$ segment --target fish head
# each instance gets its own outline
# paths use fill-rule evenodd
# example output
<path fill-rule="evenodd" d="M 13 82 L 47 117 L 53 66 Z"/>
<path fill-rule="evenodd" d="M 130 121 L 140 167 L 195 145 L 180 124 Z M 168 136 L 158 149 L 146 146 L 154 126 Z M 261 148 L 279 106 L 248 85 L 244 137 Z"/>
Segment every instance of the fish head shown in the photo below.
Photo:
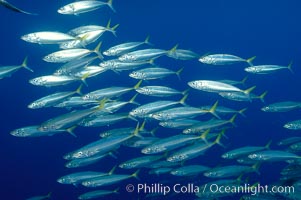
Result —
<path fill-rule="evenodd" d="M 74 14 L 75 9 L 73 5 L 71 4 L 67 4 L 69 5 L 66 5 L 58 9 L 57 12 L 61 14 Z"/>
<path fill-rule="evenodd" d="M 167 161 L 172 162 L 179 162 L 185 160 L 187 157 L 187 155 L 183 154 L 177 154 L 179 155 L 174 155 L 167 158 Z"/>
<path fill-rule="evenodd" d="M 144 154 L 150 154 L 152 152 L 152 148 L 148 147 L 144 148 L 140 151 Z"/>
<path fill-rule="evenodd" d="M 143 109 L 134 109 L 128 113 L 130 114 L 128 115 L 135 117 L 137 117 L 143 115 L 144 111 L 143 113 Z"/>
<path fill-rule="evenodd" d="M 164 117 L 163 113 L 159 112 L 157 113 L 155 113 L 148 115 L 152 118 L 158 120 L 162 120 Z"/>
<path fill-rule="evenodd" d="M 218 177 L 218 173 L 214 171 L 208 171 L 203 174 L 203 175 L 207 177 Z"/>
<path fill-rule="evenodd" d="M 128 169 L 132 168 L 132 167 L 131 163 L 121 163 L 119 166 L 119 167 L 124 169 Z"/>
<path fill-rule="evenodd" d="M 33 109 L 41 108 L 45 106 L 45 102 L 39 101 L 38 102 L 34 102 L 28 105 L 28 108 Z"/>
<path fill-rule="evenodd" d="M 100 63 L 99 66 L 105 68 L 111 68 L 115 66 L 115 62 L 108 60 L 110 61 L 105 61 Z"/>
<path fill-rule="evenodd" d="M 56 76 L 62 75 L 66 73 L 66 71 L 62 69 L 59 69 L 57 70 L 52 74 Z"/>
<path fill-rule="evenodd" d="M 171 123 L 167 121 L 161 121 L 163 122 L 159 122 L 159 125 L 163 127 L 167 127 L 171 126 Z"/>
<path fill-rule="evenodd" d="M 260 109 L 265 112 L 266 112 L 270 111 L 270 107 L 268 106 L 266 106 Z"/>
<path fill-rule="evenodd" d="M 26 35 L 25 35 L 21 37 L 21 39 L 27 42 L 36 43 L 38 43 L 40 40 L 36 33 L 31 33 Z"/>
<path fill-rule="evenodd" d="M 244 69 L 246 72 L 253 73 L 259 72 L 257 68 L 253 66 L 249 67 L 248 67 Z"/>
<path fill-rule="evenodd" d="M 81 158 L 87 157 L 86 156 L 83 151 L 76 151 L 78 152 L 74 152 L 71 156 L 74 160 L 75 157 L 76 159 Z"/>
<path fill-rule="evenodd" d="M 180 170 L 173 170 L 169 173 L 176 176 L 180 176 L 182 174 Z"/>
<path fill-rule="evenodd" d="M 230 158 L 230 154 L 226 153 L 224 155 L 223 153 L 221 157 L 225 159 L 229 159 Z"/>
<path fill-rule="evenodd" d="M 263 159 L 263 155 L 261 155 L 257 153 L 253 153 L 253 154 L 248 155 L 248 158 L 252 160 L 262 160 Z"/>
<path fill-rule="evenodd" d="M 190 128 L 185 129 L 183 130 L 183 134 L 188 134 L 192 133 L 192 129 Z"/>
<path fill-rule="evenodd" d="M 55 61 L 59 58 L 51 55 L 46 55 L 48 56 L 43 57 L 43 60 L 47 62 L 57 62 Z"/>
<path fill-rule="evenodd" d="M 83 99 L 84 101 L 97 99 L 95 95 L 93 95 L 90 93 L 87 94 L 82 97 L 82 101 Z"/>
<path fill-rule="evenodd" d="M 72 157 L 73 153 L 74 152 L 66 154 L 62 157 L 66 160 L 70 160 L 73 159 L 73 155 Z"/>
<path fill-rule="evenodd" d="M 65 167 L 70 168 L 74 168 L 79 167 L 79 165 L 76 161 L 75 163 L 75 160 L 73 160 L 65 164 Z"/>
<path fill-rule="evenodd" d="M 136 71 L 132 72 L 128 75 L 132 78 L 139 79 L 141 79 L 145 78 L 145 73 L 140 72 Z"/>
<path fill-rule="evenodd" d="M 204 56 L 200 58 L 199 57 L 199 61 L 202 63 L 207 64 L 213 64 L 214 62 L 214 58 L 213 58 L 209 56 Z"/>
<path fill-rule="evenodd" d="M 75 40 L 67 42 L 61 43 L 60 46 L 61 49 L 65 49 L 78 48 L 84 45 L 82 41 L 77 39 L 75 39 Z"/>
<path fill-rule="evenodd" d="M 149 88 L 144 87 L 136 89 L 137 92 L 141 94 L 150 95 L 151 94 L 151 90 Z"/>
<path fill-rule="evenodd" d="M 30 82 L 31 84 L 39 86 L 39 85 L 43 85 L 44 81 L 45 82 L 42 77 L 39 77 L 29 80 L 29 84 Z"/>
<path fill-rule="evenodd" d="M 113 56 L 117 54 L 117 52 L 115 48 L 111 48 L 111 49 L 104 51 L 103 54 L 107 56 Z"/>
<path fill-rule="evenodd" d="M 128 61 L 135 61 L 137 58 L 135 55 L 125 54 L 121 56 L 117 59 L 123 62 Z"/>
<path fill-rule="evenodd" d="M 206 84 L 202 81 L 190 81 L 192 82 L 188 82 L 188 85 L 192 88 L 196 89 L 200 89 L 204 87 L 205 85 Z"/>
<path fill-rule="evenodd" d="M 283 126 L 283 127 L 287 129 L 294 129 L 294 125 L 290 123 L 288 123 Z"/>
<path fill-rule="evenodd" d="M 93 187 L 93 182 L 88 180 L 87 181 L 83 181 L 82 184 L 83 186 L 88 187 Z"/>
<path fill-rule="evenodd" d="M 94 125 L 94 122 L 93 121 L 89 121 L 89 119 L 88 120 L 84 120 L 78 124 L 85 127 L 89 127 Z"/>
<path fill-rule="evenodd" d="M 63 177 L 59 178 L 58 177 L 57 182 L 63 184 L 68 184 L 68 182 L 69 182 L 67 178 Z"/>
<path fill-rule="evenodd" d="M 11 135 L 18 137 L 22 137 L 27 135 L 25 129 L 21 128 L 17 129 L 16 129 L 10 132 Z"/>

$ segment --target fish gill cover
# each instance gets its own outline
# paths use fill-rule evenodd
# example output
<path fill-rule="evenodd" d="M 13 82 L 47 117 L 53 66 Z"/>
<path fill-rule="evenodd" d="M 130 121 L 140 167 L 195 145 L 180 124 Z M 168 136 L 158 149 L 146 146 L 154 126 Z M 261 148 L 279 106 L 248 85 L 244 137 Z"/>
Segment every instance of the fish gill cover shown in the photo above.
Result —
<path fill-rule="evenodd" d="M 2 41 L 0 76 L 1 80 L 1 149 L 2 155 L 1 170 L 1 199 L 133 199 L 301 199 L 300 177 L 301 125 L 300 108 L 301 104 L 299 59 L 300 49 L 299 2 L 295 0 L 287 1 L 226 1 L 222 0 L 206 1 L 156 1 L 112 0 L 59 1 L 14 1 L 2 3 L 5 7 L 1 7 Z"/>

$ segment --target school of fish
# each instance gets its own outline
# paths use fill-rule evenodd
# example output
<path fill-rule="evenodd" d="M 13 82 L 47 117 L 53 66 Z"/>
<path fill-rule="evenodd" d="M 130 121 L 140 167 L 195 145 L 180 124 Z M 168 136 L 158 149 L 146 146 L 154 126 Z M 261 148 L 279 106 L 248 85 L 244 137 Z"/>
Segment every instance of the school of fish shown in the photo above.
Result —
<path fill-rule="evenodd" d="M 163 176 L 162 183 L 171 185 L 178 182 L 192 183 L 203 189 L 207 184 L 223 186 L 239 187 L 245 184 L 254 185 L 258 177 L 266 175 L 259 172 L 266 163 L 277 162 L 287 163 L 281 172 L 279 182 L 266 184 L 273 185 L 288 184 L 295 187 L 293 193 L 277 193 L 239 194 L 240 199 L 301 199 L 301 137 L 292 135 L 279 141 L 263 141 L 267 145 L 257 146 L 249 145 L 231 149 L 231 131 L 239 126 L 239 119 L 248 119 L 247 106 L 236 109 L 224 106 L 222 102 L 227 101 L 237 102 L 237 105 L 259 104 L 262 112 L 288 112 L 301 108 L 301 102 L 289 99 L 268 104 L 264 100 L 268 92 L 264 88 L 248 80 L 248 76 L 264 76 L 271 73 L 279 73 L 286 71 L 294 76 L 292 61 L 286 66 L 274 64 L 256 64 L 256 58 L 253 54 L 246 58 L 225 53 L 200 55 L 190 50 L 182 49 L 176 43 L 167 48 L 161 47 L 151 43 L 151 36 L 145 36 L 144 40 L 121 43 L 109 44 L 103 39 L 103 35 L 110 35 L 117 40 L 118 23 L 110 21 L 105 25 L 84 25 L 65 32 L 46 30 L 26 34 L 19 37 L 26 42 L 47 45 L 56 45 L 60 48 L 40 59 L 57 66 L 52 74 L 46 74 L 27 80 L 34 86 L 56 87 L 60 91 L 44 96 L 36 95 L 36 100 L 26 105 L 29 109 L 42 109 L 48 107 L 65 110 L 64 114 L 52 117 L 35 125 L 30 124 L 11 131 L 10 134 L 17 137 L 36 137 L 51 136 L 68 132 L 76 138 L 78 128 L 96 133 L 94 141 L 82 144 L 70 152 L 62 152 L 66 161 L 65 167 L 70 169 L 70 173 L 57 176 L 57 184 L 69 184 L 79 187 L 88 187 L 90 191 L 80 195 L 78 199 L 97 199 L 109 195 L 117 197 L 129 179 L 137 178 L 141 182 L 145 182 L 150 177 Z M 210 80 L 199 74 L 197 79 L 184 79 L 181 75 L 186 69 L 185 63 L 197 61 L 200 67 L 213 67 L 218 74 L 219 68 L 234 65 L 244 66 L 245 76 L 238 80 Z M 73 2 L 58 8 L 58 14 L 67 15 L 86 15 L 90 12 L 107 8 L 114 14 L 119 14 L 114 8 L 112 0 L 105 2 L 98 0 L 84 0 Z M 27 56 L 20 65 L 0 66 L 0 78 L 7 78 L 23 68 L 33 73 L 33 69 L 28 66 Z M 194 191 L 194 199 L 218 199 L 229 198 L 238 194 L 204 191 Z M 90 171 L 89 166 L 98 166 L 105 157 L 111 157 L 114 161 L 110 171 Z M 282 123 L 283 129 L 289 129 L 293 132 L 301 129 L 301 118 Z M 214 164 L 205 154 L 214 148 L 224 152 L 211 159 L 223 160 L 219 165 Z M 159 192 L 152 195 L 143 195 L 138 198 L 159 199 L 164 195 L 173 199 L 175 194 L 164 194 Z M 160 65 L 160 58 L 178 62 L 184 65 L 171 67 Z M 92 84 L 104 77 L 108 78 L 110 87 L 104 87 L 100 84 Z M 55 190 L 46 195 L 33 197 L 27 199 L 49 199 Z M 128 155 L 126 150 L 137 152 L 128 160 L 124 160 L 122 155 Z M 197 98 L 210 99 L 207 104 L 195 104 Z M 73 91 L 64 91 L 64 86 L 70 84 L 76 85 Z M 127 85 L 118 82 L 119 76 L 129 81 Z M 253 91 L 258 88 L 264 91 L 261 95 Z M 173 80 L 177 84 L 170 84 L 169 79 Z M 192 97 L 191 92 L 200 94 Z M 193 105 L 189 99 L 194 99 Z M 247 104 L 238 104 L 243 101 Z"/>

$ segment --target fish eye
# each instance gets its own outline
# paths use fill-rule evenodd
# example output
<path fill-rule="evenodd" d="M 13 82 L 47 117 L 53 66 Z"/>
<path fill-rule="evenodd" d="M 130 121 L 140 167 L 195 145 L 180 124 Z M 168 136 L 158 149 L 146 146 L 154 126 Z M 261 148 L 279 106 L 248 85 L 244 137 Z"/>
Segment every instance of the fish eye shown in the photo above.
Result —
<path fill-rule="evenodd" d="M 85 186 L 91 185 L 91 181 L 86 181 L 84 182 L 83 182 Z"/>
<path fill-rule="evenodd" d="M 257 154 L 252 154 L 248 156 L 250 159 L 253 159 L 258 157 Z"/>

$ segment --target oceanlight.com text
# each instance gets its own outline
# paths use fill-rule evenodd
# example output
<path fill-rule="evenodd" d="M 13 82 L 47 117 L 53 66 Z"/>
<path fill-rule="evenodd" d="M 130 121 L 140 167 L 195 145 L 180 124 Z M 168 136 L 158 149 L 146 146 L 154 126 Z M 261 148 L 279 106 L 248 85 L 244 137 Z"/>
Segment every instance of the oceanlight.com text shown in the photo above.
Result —
<path fill-rule="evenodd" d="M 247 184 L 239 185 L 229 185 L 207 184 L 202 185 L 204 186 L 199 186 L 191 183 L 183 185 L 184 184 L 165 185 L 160 183 L 156 183 L 152 184 L 142 183 L 144 184 L 136 184 L 138 185 L 129 184 L 125 187 L 126 191 L 131 193 L 134 192 L 140 194 L 161 194 L 166 195 L 170 193 L 185 194 L 209 193 L 216 194 L 220 193 L 233 194 L 245 194 L 256 195 L 260 193 L 294 193 L 294 186 L 284 186 L 262 185 L 258 184 L 254 185 Z"/>

